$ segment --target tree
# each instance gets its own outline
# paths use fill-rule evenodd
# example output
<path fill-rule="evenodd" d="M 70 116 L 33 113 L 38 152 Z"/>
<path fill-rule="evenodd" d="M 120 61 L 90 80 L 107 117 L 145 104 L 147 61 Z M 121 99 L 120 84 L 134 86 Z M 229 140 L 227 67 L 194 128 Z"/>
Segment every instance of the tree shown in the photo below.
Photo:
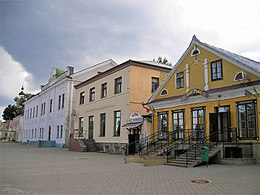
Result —
<path fill-rule="evenodd" d="M 16 106 L 20 108 L 22 108 L 22 114 L 24 109 L 24 104 L 27 100 L 31 99 L 34 95 L 30 93 L 25 93 L 24 95 L 20 97 L 16 96 L 13 100 L 16 102 Z"/>
<path fill-rule="evenodd" d="M 153 61 L 159 63 L 167 65 L 172 66 L 172 65 L 165 56 L 163 59 L 160 55 L 157 59 L 158 60 L 153 59 Z"/>
<path fill-rule="evenodd" d="M 11 120 L 20 114 L 21 110 L 21 108 L 20 110 L 17 106 L 13 105 L 8 105 L 4 110 L 2 116 L 5 121 Z"/>
<path fill-rule="evenodd" d="M 16 97 L 13 99 L 16 103 L 16 105 L 8 105 L 4 110 L 2 115 L 3 119 L 7 121 L 7 120 L 11 120 L 17 116 L 23 114 L 24 112 L 24 103 L 35 95 L 28 93 L 27 93 L 25 94 L 24 95 L 20 97 Z"/>

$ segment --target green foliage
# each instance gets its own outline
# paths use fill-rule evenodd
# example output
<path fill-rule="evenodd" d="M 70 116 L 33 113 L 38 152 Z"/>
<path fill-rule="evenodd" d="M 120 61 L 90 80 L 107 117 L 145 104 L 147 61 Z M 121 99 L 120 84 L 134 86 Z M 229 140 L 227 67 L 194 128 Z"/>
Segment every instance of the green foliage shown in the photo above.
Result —
<path fill-rule="evenodd" d="M 16 103 L 16 105 L 8 105 L 4 110 L 2 115 L 3 119 L 7 121 L 7 120 L 11 120 L 17 116 L 23 114 L 24 112 L 24 103 L 35 95 L 29 93 L 25 93 L 27 94 L 23 94 L 25 95 L 20 97 L 15 97 L 14 100 Z"/>
<path fill-rule="evenodd" d="M 16 107 L 18 106 L 12 105 L 8 105 L 4 110 L 2 115 L 3 119 L 7 121 L 7 120 L 11 120 L 20 114 L 21 114 L 22 111 L 21 108 Z"/>
<path fill-rule="evenodd" d="M 167 65 L 172 66 L 172 65 L 168 60 L 168 59 L 164 57 L 163 59 L 160 55 L 157 59 L 158 60 L 153 59 L 154 62 L 156 62 Z"/>

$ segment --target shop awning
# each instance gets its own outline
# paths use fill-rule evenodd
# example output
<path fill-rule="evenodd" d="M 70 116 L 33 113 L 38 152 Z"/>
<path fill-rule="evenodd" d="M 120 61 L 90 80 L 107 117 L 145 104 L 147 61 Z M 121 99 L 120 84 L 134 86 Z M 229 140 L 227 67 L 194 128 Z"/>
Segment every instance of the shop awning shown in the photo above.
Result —
<path fill-rule="evenodd" d="M 142 125 L 143 122 L 137 122 L 133 123 L 127 123 L 122 126 L 122 127 L 130 129 L 131 128 L 135 128 L 141 125 Z"/>

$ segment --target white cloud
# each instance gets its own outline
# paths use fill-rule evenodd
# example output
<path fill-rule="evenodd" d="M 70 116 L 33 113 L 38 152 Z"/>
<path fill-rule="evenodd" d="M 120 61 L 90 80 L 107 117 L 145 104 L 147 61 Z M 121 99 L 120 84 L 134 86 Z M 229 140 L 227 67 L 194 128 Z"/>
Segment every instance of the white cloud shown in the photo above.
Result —
<path fill-rule="evenodd" d="M 31 88 L 30 86 L 33 80 L 33 77 L 31 73 L 26 70 L 22 64 L 18 62 L 2 47 L 0 47 L 0 78 L 2 79 L 0 83 L 1 95 L 0 95 L 2 100 L 2 98 L 6 99 L 10 99 L 10 104 L 12 103 L 12 99 L 16 96 L 17 96 L 20 91 L 21 86 L 24 85 L 25 89 L 25 93 L 32 89 Z"/>

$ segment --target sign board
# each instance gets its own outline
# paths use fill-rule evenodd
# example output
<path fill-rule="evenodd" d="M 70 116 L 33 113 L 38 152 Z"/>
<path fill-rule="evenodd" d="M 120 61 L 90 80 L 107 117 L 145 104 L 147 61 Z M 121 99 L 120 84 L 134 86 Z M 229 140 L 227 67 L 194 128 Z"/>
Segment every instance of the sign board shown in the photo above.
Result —
<path fill-rule="evenodd" d="M 143 122 L 143 116 L 138 112 L 133 112 L 129 117 L 127 122 L 130 123 L 138 123 Z"/>
<path fill-rule="evenodd" d="M 188 97 L 193 96 L 200 95 L 204 97 L 208 97 L 208 93 L 205 91 L 203 91 L 199 89 L 192 89 L 190 90 L 186 93 L 186 94 L 181 97 L 182 101 L 186 100 Z"/>

